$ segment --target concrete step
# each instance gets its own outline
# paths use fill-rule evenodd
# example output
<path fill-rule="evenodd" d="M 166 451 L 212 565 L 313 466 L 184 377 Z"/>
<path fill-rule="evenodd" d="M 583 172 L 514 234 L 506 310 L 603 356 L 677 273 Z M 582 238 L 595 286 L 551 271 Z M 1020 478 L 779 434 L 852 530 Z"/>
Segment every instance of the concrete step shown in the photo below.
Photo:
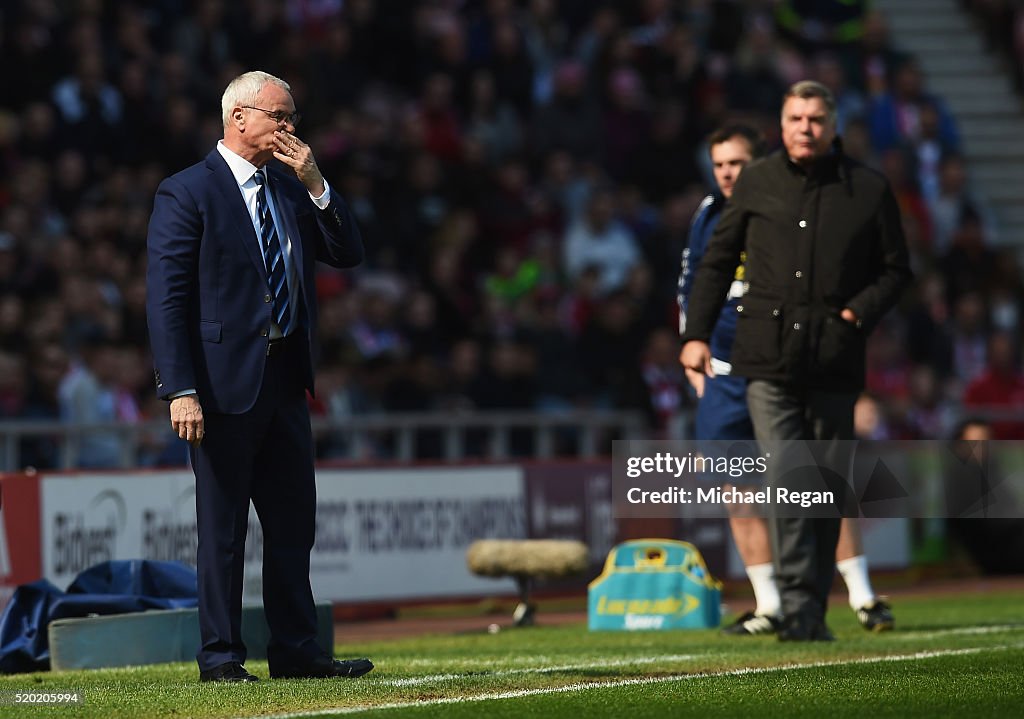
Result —
<path fill-rule="evenodd" d="M 972 22 L 958 11 L 940 10 L 928 13 L 901 11 L 890 11 L 886 15 L 891 32 L 906 33 L 951 33 L 969 31 L 972 27 Z"/>
<path fill-rule="evenodd" d="M 1012 250 L 1016 250 L 1016 257 L 1019 265 L 1024 266 L 1024 235 L 1019 227 L 1015 227 L 1011 232 L 1009 228 L 999 230 L 999 232 L 994 235 L 992 240 L 989 244 L 996 248 L 1006 248 Z"/>
<path fill-rule="evenodd" d="M 1014 206 L 1020 202 L 1019 184 L 1012 182 L 986 181 L 977 179 L 972 181 L 972 188 L 982 202 L 993 208 Z"/>
<path fill-rule="evenodd" d="M 993 202 L 992 205 L 993 210 L 999 219 L 1003 222 L 1011 224 L 1019 224 L 1024 225 L 1024 203 L 1017 201 L 1011 201 Z"/>
<path fill-rule="evenodd" d="M 954 0 L 876 0 L 872 3 L 874 8 L 880 10 L 887 16 L 894 14 L 926 15 L 932 13 L 961 12 L 958 3 Z"/>
<path fill-rule="evenodd" d="M 999 207 L 994 208 L 996 220 L 996 230 L 995 234 L 999 245 L 1019 245 L 1024 251 L 1024 205 L 1003 208 Z"/>
<path fill-rule="evenodd" d="M 990 159 L 1006 161 L 1010 158 L 1020 160 L 1024 159 L 1024 138 L 1016 138 L 1011 140 L 993 139 L 983 140 L 979 139 L 965 145 L 965 154 L 969 160 L 982 159 Z"/>
<path fill-rule="evenodd" d="M 938 52 L 918 56 L 922 68 L 931 78 L 939 76 L 955 76 L 968 75 L 972 76 L 989 75 L 999 73 L 998 65 L 989 55 L 957 55 L 946 52 Z"/>
<path fill-rule="evenodd" d="M 1017 247 L 1020 252 L 1024 255 L 1024 223 L 1010 224 L 1000 224 L 996 232 L 992 233 L 991 245 L 998 247 Z"/>
<path fill-rule="evenodd" d="M 1024 224 L 1007 225 L 1001 224 L 996 234 L 989 243 L 996 248 L 1009 247 L 1015 247 L 1018 251 L 1018 261 L 1024 265 Z"/>
<path fill-rule="evenodd" d="M 955 31 L 945 32 L 917 32 L 916 30 L 894 31 L 894 41 L 897 46 L 911 53 L 945 52 L 961 54 L 973 53 L 983 55 L 985 51 L 981 38 L 973 32 L 968 32 L 961 28 Z"/>
<path fill-rule="evenodd" d="M 1015 203 L 1021 201 L 1021 186 L 1015 183 L 993 182 L 984 182 L 979 180 L 975 183 L 980 193 L 988 201 L 994 204 L 1005 203 Z"/>
<path fill-rule="evenodd" d="M 1018 174 L 1024 172 L 1024 160 L 1004 157 L 994 158 L 977 157 L 972 162 L 969 168 L 970 177 L 984 180 L 1005 179 L 1016 178 Z M 1024 192 L 1022 192 L 1022 200 L 1024 200 Z"/>
<path fill-rule="evenodd" d="M 1024 188 L 1024 161 L 1008 162 L 1004 160 L 998 161 L 985 161 L 977 160 L 971 163 L 969 174 L 972 182 L 978 187 L 1003 184 L 1014 185 L 1018 188 L 1018 193 L 1024 200 L 1024 193 L 1020 193 L 1020 188 Z"/>
<path fill-rule="evenodd" d="M 913 57 L 924 67 L 930 62 L 935 61 L 951 63 L 963 60 L 972 61 L 980 59 L 984 59 L 994 63 L 993 57 L 986 52 L 970 49 L 951 48 L 946 45 L 937 45 L 912 52 Z M 910 53 L 910 49 L 900 44 L 898 49 Z"/>
<path fill-rule="evenodd" d="M 949 107 L 957 117 L 986 117 L 1016 115 L 1021 112 L 1021 99 L 1015 95 L 1006 94 L 1000 95 L 966 96 L 957 95 L 953 96 L 942 95 Z"/>
<path fill-rule="evenodd" d="M 928 89 L 945 97 L 963 96 L 994 95 L 1010 95 L 1014 91 L 1007 78 L 993 72 L 988 74 L 980 74 L 973 76 L 929 76 L 928 81 Z"/>
<path fill-rule="evenodd" d="M 1014 205 L 994 206 L 993 211 L 996 217 L 999 221 L 999 228 L 1008 227 L 1019 227 L 1024 226 L 1024 205 Z M 1024 239 L 1023 234 L 1020 239 Z"/>
<path fill-rule="evenodd" d="M 894 10 L 911 8 L 925 12 L 932 10 L 958 9 L 959 7 L 956 0 L 875 0 L 872 4 L 875 8 L 887 13 Z"/>
<path fill-rule="evenodd" d="M 987 136 L 994 137 L 1016 137 L 1021 135 L 1024 130 L 1024 115 L 1014 113 L 1001 115 L 997 114 L 964 118 L 958 122 L 962 134 L 983 137 Z"/>
<path fill-rule="evenodd" d="M 1001 140 L 1005 138 L 1014 138 L 1018 136 L 1011 132 L 1001 130 L 997 131 L 969 129 L 960 125 L 960 135 L 962 140 L 965 145 L 970 146 L 976 142 L 985 142 L 991 140 Z"/>

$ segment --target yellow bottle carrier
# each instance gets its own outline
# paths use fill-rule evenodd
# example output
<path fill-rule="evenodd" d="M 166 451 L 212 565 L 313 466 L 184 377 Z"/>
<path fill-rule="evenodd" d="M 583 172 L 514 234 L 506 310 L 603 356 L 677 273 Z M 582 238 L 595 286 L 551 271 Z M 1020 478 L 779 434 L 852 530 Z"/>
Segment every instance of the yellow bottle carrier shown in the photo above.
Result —
<path fill-rule="evenodd" d="M 646 630 L 717 627 L 720 622 L 721 583 L 712 578 L 700 553 L 695 546 L 687 542 L 661 539 L 642 539 L 628 541 L 613 548 L 607 558 L 602 574 L 590 583 L 588 594 L 589 630 Z"/>

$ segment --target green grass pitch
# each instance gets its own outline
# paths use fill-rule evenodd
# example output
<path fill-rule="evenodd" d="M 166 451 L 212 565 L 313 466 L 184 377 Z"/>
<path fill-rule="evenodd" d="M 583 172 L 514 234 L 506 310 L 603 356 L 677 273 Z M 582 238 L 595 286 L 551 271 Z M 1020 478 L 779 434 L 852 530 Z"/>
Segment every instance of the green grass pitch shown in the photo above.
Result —
<path fill-rule="evenodd" d="M 582 624 L 417 638 L 343 647 L 339 656 L 371 656 L 378 669 L 360 680 L 268 681 L 265 662 L 246 665 L 264 681 L 244 686 L 199 684 L 194 664 L 0 677 L 0 691 L 81 691 L 86 704 L 62 707 L 0 706 L 4 719 L 52 717 L 172 717 L 335 716 L 351 714 L 367 717 L 610 717 L 632 719 L 643 717 L 892 717 L 1024 717 L 1024 598 L 1019 591 L 907 599 L 895 603 L 897 631 L 876 635 L 863 632 L 846 606 L 833 607 L 828 620 L 839 641 L 831 644 L 781 644 L 772 637 L 731 638 L 712 631 L 589 633 Z"/>

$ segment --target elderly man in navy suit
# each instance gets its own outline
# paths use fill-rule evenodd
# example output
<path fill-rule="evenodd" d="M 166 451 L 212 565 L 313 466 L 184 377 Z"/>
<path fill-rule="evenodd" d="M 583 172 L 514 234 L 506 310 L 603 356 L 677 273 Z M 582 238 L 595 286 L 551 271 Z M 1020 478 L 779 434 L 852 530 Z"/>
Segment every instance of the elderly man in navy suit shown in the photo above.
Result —
<path fill-rule="evenodd" d="M 314 276 L 316 259 L 338 268 L 360 263 L 364 253 L 358 227 L 344 202 L 323 178 L 309 146 L 294 136 L 299 117 L 287 82 L 255 70 L 233 79 L 222 96 L 223 138 L 205 160 L 164 180 L 158 188 L 148 234 L 147 312 L 158 396 L 169 401 L 170 421 L 180 437 L 189 442 L 196 487 L 201 647 L 197 655 L 201 681 L 256 682 L 243 666 L 247 654 L 240 632 L 244 549 L 250 499 L 258 512 L 264 536 L 263 573 L 264 607 L 272 638 L 267 650 L 271 678 L 358 677 L 374 668 L 367 659 L 334 660 L 315 643 L 316 618 L 309 578 L 309 557 L 315 535 L 314 453 L 305 390 L 312 392 L 317 310 Z"/>

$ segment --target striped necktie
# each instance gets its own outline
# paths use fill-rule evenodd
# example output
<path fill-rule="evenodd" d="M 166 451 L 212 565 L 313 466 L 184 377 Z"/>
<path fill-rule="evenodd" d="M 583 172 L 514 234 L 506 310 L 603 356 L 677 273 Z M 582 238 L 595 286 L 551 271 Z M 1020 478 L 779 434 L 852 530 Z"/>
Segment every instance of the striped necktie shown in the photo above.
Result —
<path fill-rule="evenodd" d="M 255 174 L 254 179 L 258 187 L 256 198 L 261 231 L 261 243 L 267 271 L 269 289 L 273 299 L 273 317 L 284 337 L 291 333 L 291 311 L 289 294 L 286 277 L 286 272 L 281 243 L 266 197 L 267 188 L 265 175 L 262 170 Z"/>

